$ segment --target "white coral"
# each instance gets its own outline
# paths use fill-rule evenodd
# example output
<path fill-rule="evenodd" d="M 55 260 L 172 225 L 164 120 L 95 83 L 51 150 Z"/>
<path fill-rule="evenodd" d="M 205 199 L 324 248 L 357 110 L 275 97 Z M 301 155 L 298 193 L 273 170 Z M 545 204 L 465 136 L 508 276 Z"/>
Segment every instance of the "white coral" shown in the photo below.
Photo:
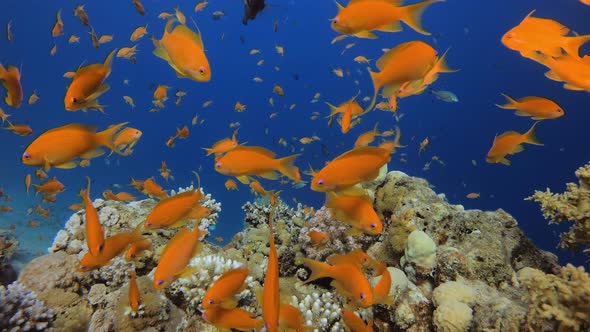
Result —
<path fill-rule="evenodd" d="M 5 287 L 0 284 L 0 331 L 39 331 L 44 330 L 49 327 L 56 314 L 50 309 L 46 308 L 43 302 L 38 299 L 35 293 L 27 289 L 19 282 L 15 282 Z"/>

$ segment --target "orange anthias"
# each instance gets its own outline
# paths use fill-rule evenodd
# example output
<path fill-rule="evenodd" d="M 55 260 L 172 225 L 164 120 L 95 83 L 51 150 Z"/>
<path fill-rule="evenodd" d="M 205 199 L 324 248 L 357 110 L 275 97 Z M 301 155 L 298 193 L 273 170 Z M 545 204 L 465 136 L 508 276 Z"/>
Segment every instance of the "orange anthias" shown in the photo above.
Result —
<path fill-rule="evenodd" d="M 225 138 L 213 144 L 214 145 L 210 148 L 205 148 L 203 149 L 207 151 L 207 156 L 211 155 L 212 154 L 219 155 L 223 154 L 232 150 L 239 145 L 236 137 L 237 135 L 238 129 L 236 129 L 233 134 L 231 138 Z"/>
<path fill-rule="evenodd" d="M 285 330 L 290 331 L 294 330 L 298 332 L 305 332 L 314 331 L 312 326 L 305 325 L 305 320 L 303 316 L 298 309 L 293 306 L 289 304 L 282 304 L 279 315 L 279 327 Z"/>
<path fill-rule="evenodd" d="M 129 273 L 129 291 L 128 295 L 129 299 L 129 303 L 131 308 L 134 312 L 137 312 L 139 308 L 141 302 L 140 295 L 139 287 L 138 287 L 136 279 L 136 274 L 135 270 L 131 270 Z"/>
<path fill-rule="evenodd" d="M 202 304 L 203 309 L 207 309 L 214 307 L 221 306 L 225 308 L 231 308 L 236 306 L 236 300 L 232 297 L 246 288 L 245 281 L 249 271 L 245 266 L 240 268 L 234 269 L 226 272 L 215 281 L 209 288 L 203 297 Z"/>
<path fill-rule="evenodd" d="M 22 87 L 20 81 L 21 77 L 18 68 L 10 65 L 7 69 L 0 64 L 0 80 L 7 93 L 5 99 L 6 104 L 7 104 L 14 108 L 18 108 L 21 104 L 23 99 L 23 94 Z"/>
<path fill-rule="evenodd" d="M 278 258 L 274 238 L 272 211 L 269 214 L 269 250 L 268 263 L 264 281 L 262 299 L 262 315 L 268 332 L 278 332 L 278 327 L 280 306 Z"/>
<path fill-rule="evenodd" d="M 240 331 L 245 331 L 260 330 L 264 324 L 262 320 L 253 318 L 250 312 L 240 308 L 225 309 L 220 307 L 216 307 L 205 310 L 202 315 L 204 320 L 212 324 L 222 331 L 229 331 L 233 329 Z"/>
<path fill-rule="evenodd" d="M 190 220 L 200 220 L 204 213 L 203 208 L 199 203 L 204 197 L 204 196 L 199 187 L 198 189 L 192 191 L 188 191 L 160 200 L 152 210 L 148 216 L 144 224 L 146 229 L 157 229 L 169 227 L 173 228 L 180 227 L 187 223 Z"/>
<path fill-rule="evenodd" d="M 103 145 L 118 154 L 124 155 L 113 145 L 113 139 L 116 134 L 126 123 L 120 123 L 120 124 L 112 126 L 105 130 L 97 133 L 95 127 L 78 124 L 71 124 L 49 130 L 37 137 L 25 150 L 22 156 L 22 162 L 26 165 L 44 167 L 47 172 L 51 167 L 62 168 L 72 168 L 78 165 L 72 160 L 78 158 L 89 159 L 100 155 L 104 152 L 98 148 Z"/>
<path fill-rule="evenodd" d="M 342 317 L 347 327 L 353 332 L 373 332 L 373 322 L 371 319 L 366 325 L 363 320 L 352 311 L 348 309 L 342 309 L 341 312 Z"/>
<path fill-rule="evenodd" d="M 142 224 L 139 223 L 135 230 L 130 232 L 122 232 L 105 239 L 104 244 L 104 248 L 97 257 L 88 252 L 84 255 L 79 265 L 79 272 L 85 272 L 104 266 L 108 265 L 113 258 L 123 253 L 126 248 L 131 244 L 137 241 L 140 241 L 144 239 L 141 234 L 142 230 Z"/>
<path fill-rule="evenodd" d="M 85 228 L 87 245 L 91 254 L 96 257 L 100 255 L 104 248 L 105 238 L 104 240 L 104 235 L 96 209 L 94 207 L 90 198 L 90 186 L 91 182 L 89 177 L 87 177 L 87 188 L 80 191 L 80 195 L 83 200 L 85 212 Z"/>
<path fill-rule="evenodd" d="M 516 115 L 523 116 L 530 116 L 533 120 L 555 119 L 564 115 L 564 110 L 555 102 L 549 99 L 543 97 L 531 96 L 524 97 L 518 100 L 516 100 L 504 94 L 503 95 L 507 100 L 507 104 L 501 105 L 496 104 L 499 108 L 516 110 Z"/>
<path fill-rule="evenodd" d="M 167 244 L 161 256 L 155 271 L 154 276 L 153 285 L 156 290 L 160 290 L 165 288 L 182 275 L 186 268 L 191 258 L 200 252 L 202 245 L 200 238 L 207 233 L 199 229 L 197 224 L 192 231 L 185 227 L 180 230 Z"/>
<path fill-rule="evenodd" d="M 501 163 L 508 166 L 511 165 L 511 161 L 506 158 L 507 155 L 511 155 L 524 151 L 523 143 L 526 143 L 536 145 L 544 145 L 536 138 L 535 130 L 538 122 L 535 122 L 531 128 L 527 132 L 523 134 L 513 131 L 506 132 L 494 138 L 493 144 L 486 157 L 486 161 L 490 163 Z"/>
<path fill-rule="evenodd" d="M 368 195 L 356 196 L 352 196 L 338 195 L 332 192 L 328 192 L 326 195 L 325 207 L 332 209 L 334 217 L 338 220 L 347 224 L 348 224 L 354 228 L 347 233 L 354 235 L 358 235 L 360 232 L 371 235 L 377 235 L 382 233 L 383 229 L 383 225 L 373 207 L 373 203 L 371 199 Z"/>
<path fill-rule="evenodd" d="M 163 188 L 156 183 L 154 181 L 152 178 L 147 178 L 143 183 L 143 188 L 142 192 L 147 195 L 151 197 L 155 197 L 159 199 L 163 199 L 167 197 L 167 193 L 163 190 Z"/>

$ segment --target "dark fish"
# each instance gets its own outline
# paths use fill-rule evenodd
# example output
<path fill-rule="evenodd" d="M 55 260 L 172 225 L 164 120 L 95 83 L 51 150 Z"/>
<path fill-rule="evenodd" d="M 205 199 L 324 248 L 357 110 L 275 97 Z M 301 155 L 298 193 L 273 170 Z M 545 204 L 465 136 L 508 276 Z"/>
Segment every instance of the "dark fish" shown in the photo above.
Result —
<path fill-rule="evenodd" d="M 278 20 L 276 20 L 274 21 L 273 30 L 275 32 L 279 31 L 278 30 L 279 25 Z"/>
<path fill-rule="evenodd" d="M 328 146 L 322 143 L 321 145 L 321 149 L 322 153 L 325 157 L 329 157 L 329 153 Z"/>
<path fill-rule="evenodd" d="M 141 15 L 145 15 L 145 11 L 144 7 L 139 0 L 133 0 L 133 4 L 137 12 Z"/>
<path fill-rule="evenodd" d="M 264 0 L 244 0 L 244 16 L 242 20 L 243 25 L 247 25 L 247 24 L 249 20 L 253 20 L 257 17 L 255 16 L 264 9 L 266 5 Z"/>

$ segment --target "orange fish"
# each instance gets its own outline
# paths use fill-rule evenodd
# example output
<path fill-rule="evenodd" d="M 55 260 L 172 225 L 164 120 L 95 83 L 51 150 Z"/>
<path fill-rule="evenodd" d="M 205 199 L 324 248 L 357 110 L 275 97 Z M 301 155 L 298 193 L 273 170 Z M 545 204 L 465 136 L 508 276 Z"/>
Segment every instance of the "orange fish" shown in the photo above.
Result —
<path fill-rule="evenodd" d="M 374 260 L 367 254 L 361 249 L 357 249 L 345 254 L 334 254 L 328 257 L 326 260 L 330 265 L 347 264 L 352 264 L 357 266 L 360 268 L 370 267 L 374 264 Z"/>
<path fill-rule="evenodd" d="M 268 196 L 272 194 L 272 191 L 266 191 L 260 183 L 260 182 L 255 180 L 251 182 L 250 183 L 251 192 L 262 196 Z"/>
<path fill-rule="evenodd" d="M 133 0 L 133 4 L 137 12 L 141 15 L 145 15 L 145 9 L 142 3 L 138 0 Z"/>
<path fill-rule="evenodd" d="M 205 321 L 212 324 L 221 331 L 229 331 L 233 329 L 240 331 L 245 331 L 260 330 L 264 324 L 263 320 L 252 318 L 252 313 L 243 309 L 239 308 L 225 309 L 220 307 L 207 309 L 203 312 L 202 316 Z"/>
<path fill-rule="evenodd" d="M 346 102 L 341 104 L 337 107 L 327 102 L 325 103 L 330 107 L 331 111 L 329 116 L 329 120 L 328 125 L 331 126 L 333 121 L 334 116 L 339 113 L 341 114 L 341 118 L 340 122 L 341 126 L 341 132 L 344 134 L 348 132 L 351 128 L 353 119 L 363 115 L 364 111 L 360 105 L 356 101 L 358 94 Z"/>
<path fill-rule="evenodd" d="M 214 307 L 220 306 L 224 308 L 232 308 L 236 306 L 237 302 L 234 298 L 235 294 L 239 293 L 246 288 L 245 280 L 248 275 L 249 271 L 245 266 L 240 268 L 234 269 L 226 272 L 222 275 L 209 287 L 202 300 L 202 306 L 204 310 Z"/>
<path fill-rule="evenodd" d="M 200 221 L 203 217 L 208 215 L 211 211 L 207 208 L 198 204 L 204 197 L 199 187 L 197 190 L 183 192 L 160 200 L 152 210 L 146 219 L 144 224 L 145 228 L 151 230 L 169 227 L 174 228 L 180 227 L 192 220 Z"/>
<path fill-rule="evenodd" d="M 47 179 L 48 177 L 46 173 L 41 169 L 39 169 L 35 171 L 35 175 L 37 179 Z"/>
<path fill-rule="evenodd" d="M 129 293 L 128 291 L 129 304 L 131 308 L 136 313 L 139 309 L 140 303 L 141 303 L 139 287 L 138 287 L 136 279 L 136 274 L 135 270 L 131 270 L 130 272 L 129 270 Z"/>
<path fill-rule="evenodd" d="M 310 237 L 312 245 L 315 247 L 322 247 L 326 245 L 329 242 L 330 238 L 329 234 L 313 230 L 308 232 L 308 236 Z"/>
<path fill-rule="evenodd" d="M 486 161 L 489 163 L 501 163 L 508 166 L 511 165 L 511 161 L 506 158 L 507 155 L 511 155 L 524 151 L 523 143 L 526 143 L 536 145 L 544 145 L 536 138 L 535 129 L 539 122 L 535 122 L 531 128 L 527 132 L 523 134 L 513 131 L 506 132 L 494 138 L 493 144 L 486 157 Z"/>
<path fill-rule="evenodd" d="M 89 24 L 89 19 L 84 9 L 84 5 L 78 5 L 74 10 L 74 15 L 78 17 L 80 17 L 79 18 L 81 22 L 84 26 L 88 26 Z"/>
<path fill-rule="evenodd" d="M 237 146 L 220 158 L 215 163 L 215 170 L 220 173 L 225 175 L 237 177 L 242 183 L 248 183 L 247 176 L 254 175 L 269 179 L 279 179 L 276 171 L 296 182 L 300 180 L 298 169 L 294 164 L 295 158 L 299 156 L 298 154 L 278 159 L 275 159 L 275 153 L 262 147 L 250 146 Z"/>
<path fill-rule="evenodd" d="M 355 142 L 354 146 L 356 147 L 363 146 L 367 146 L 374 141 L 375 137 L 379 135 L 378 127 L 378 123 L 376 123 L 373 129 L 373 130 L 363 133 L 359 136 Z"/>
<path fill-rule="evenodd" d="M 3 129 L 9 130 L 15 134 L 21 136 L 27 136 L 32 134 L 32 129 L 30 126 L 22 124 L 14 124 L 7 120 L 6 119 L 7 124 Z"/>
<path fill-rule="evenodd" d="M 234 131 L 234 132 L 231 138 L 225 138 L 214 143 L 211 148 L 202 148 L 207 151 L 207 156 L 212 155 L 210 154 L 220 155 L 230 151 L 239 145 L 237 139 L 237 135 L 239 128 Z"/>
<path fill-rule="evenodd" d="M 55 177 L 53 177 L 53 178 L 39 185 L 33 185 L 33 186 L 35 190 L 36 194 L 40 192 L 44 194 L 56 194 L 64 191 L 65 189 L 64 185 Z"/>
<path fill-rule="evenodd" d="M 122 123 L 110 127 L 104 131 L 96 133 L 96 127 L 79 124 L 71 124 L 49 130 L 45 132 L 35 139 L 26 149 L 22 156 L 22 161 L 25 165 L 36 166 L 42 166 L 48 171 L 51 167 L 62 168 L 73 168 L 78 165 L 71 160 L 78 158 L 88 159 L 99 156 L 103 153 L 98 147 L 104 146 L 110 149 L 115 153 L 123 155 L 113 144 L 113 138 L 121 127 L 127 123 Z"/>
<path fill-rule="evenodd" d="M 197 224 L 192 231 L 185 227 L 180 230 L 167 244 L 161 256 L 155 271 L 154 276 L 153 285 L 156 290 L 160 290 L 166 288 L 186 271 L 186 268 L 191 258 L 200 252 L 202 244 L 199 240 L 206 232 L 199 229 Z"/>
<path fill-rule="evenodd" d="M 9 206 L 0 206 L 0 212 L 11 212 L 14 210 Z"/>
<path fill-rule="evenodd" d="M 142 192 L 147 195 L 151 197 L 155 197 L 159 199 L 163 199 L 167 197 L 167 193 L 163 190 L 161 186 L 154 182 L 152 178 L 149 178 L 143 182 L 143 188 Z"/>
<path fill-rule="evenodd" d="M 6 119 L 12 115 L 8 114 L 6 114 L 0 107 L 0 118 L 2 121 L 3 124 L 6 121 L 8 120 Z"/>
<path fill-rule="evenodd" d="M 380 169 L 390 161 L 390 154 L 388 150 L 377 147 L 358 147 L 342 154 L 330 162 L 322 169 L 319 172 L 315 173 L 311 183 L 311 189 L 315 191 L 325 192 L 330 191 L 342 191 L 362 182 L 374 179 L 379 175 Z"/>
<path fill-rule="evenodd" d="M 39 225 L 39 223 L 33 220 L 31 220 L 28 222 L 28 226 L 31 227 L 38 227 Z"/>
<path fill-rule="evenodd" d="M 144 190 L 144 182 L 146 181 L 136 180 L 132 178 L 129 185 L 134 187 L 137 190 L 143 192 Z"/>
<path fill-rule="evenodd" d="M 5 103 L 14 108 L 18 108 L 21 104 L 23 100 L 23 93 L 21 84 L 20 80 L 21 78 L 19 69 L 13 66 L 8 66 L 8 70 L 0 64 L 0 80 L 3 86 L 6 91 Z"/>
<path fill-rule="evenodd" d="M 376 64 L 380 72 L 374 72 L 368 69 L 374 86 L 374 94 L 371 103 L 366 109 L 368 111 L 374 107 L 378 93 L 383 88 L 382 95 L 387 98 L 394 94 L 404 83 L 421 79 L 431 70 L 436 63 L 438 53 L 433 47 L 422 41 L 412 41 L 403 43 L 388 51 L 384 55 L 380 57 Z"/>
<path fill-rule="evenodd" d="M 104 248 L 98 256 L 93 256 L 89 251 L 84 255 L 80 262 L 78 271 L 82 272 L 87 272 L 110 264 L 110 262 L 114 257 L 119 256 L 131 243 L 145 239 L 141 236 L 142 228 L 141 229 L 142 223 L 139 223 L 135 230 L 128 232 L 119 233 L 105 239 L 104 244 Z"/>
<path fill-rule="evenodd" d="M 269 251 L 267 268 L 264 281 L 262 299 L 262 315 L 267 331 L 272 332 L 278 331 L 280 305 L 279 282 L 279 273 L 278 258 L 275 244 L 273 226 L 272 211 L 268 215 L 269 229 Z"/>
<path fill-rule="evenodd" d="M 480 197 L 480 193 L 472 192 L 474 193 L 470 193 L 465 196 L 470 199 L 475 199 Z"/>
<path fill-rule="evenodd" d="M 346 223 L 354 228 L 347 232 L 351 235 L 358 235 L 360 232 L 371 235 L 377 235 L 382 233 L 383 229 L 382 223 L 374 209 L 372 200 L 368 195 L 356 196 L 341 196 L 329 191 L 326 195 L 325 207 L 332 209 L 335 218 L 340 221 Z"/>
<path fill-rule="evenodd" d="M 375 300 L 375 304 L 386 304 L 390 305 L 393 304 L 394 298 L 389 295 L 390 290 L 392 281 L 391 274 L 387 268 L 386 264 L 382 263 L 380 267 L 381 273 L 381 277 L 375 286 L 373 290 Z"/>
<path fill-rule="evenodd" d="M 190 132 L 188 128 L 189 127 L 185 125 L 185 126 L 180 129 L 177 128 L 175 138 L 185 139 L 189 136 Z"/>
<path fill-rule="evenodd" d="M 348 309 L 342 309 L 341 312 L 342 317 L 347 327 L 353 332 L 374 332 L 373 325 L 373 320 L 369 320 L 367 324 L 358 316 L 352 311 Z"/>
<path fill-rule="evenodd" d="M 367 38 L 374 39 L 378 37 L 370 31 L 379 30 L 377 31 L 397 32 L 402 30 L 400 21 L 405 23 L 417 32 L 426 35 L 431 35 L 422 27 L 421 20 L 422 14 L 427 7 L 436 2 L 441 2 L 445 0 L 430 0 L 406 6 L 398 6 L 402 1 L 362 0 L 364 1 L 352 1 L 345 7 L 336 2 L 339 12 L 331 21 L 331 28 L 344 35 L 353 35 L 360 38 Z"/>
<path fill-rule="evenodd" d="M 103 106 L 99 104 L 97 98 L 101 95 L 109 90 L 109 85 L 103 83 L 111 72 L 113 57 L 117 50 L 116 49 L 110 52 L 103 63 L 98 63 L 78 68 L 75 72 L 68 72 L 63 76 L 73 79 L 67 90 L 64 99 L 64 103 L 66 111 L 72 111 L 92 109 L 103 111 Z"/>
<path fill-rule="evenodd" d="M 136 200 L 136 198 L 130 194 L 125 192 L 120 192 L 116 194 L 113 193 L 112 190 L 107 190 L 102 193 L 102 195 L 105 199 L 124 202 L 127 202 Z"/>
<path fill-rule="evenodd" d="M 105 240 L 104 235 L 96 209 L 94 207 L 90 198 L 90 178 L 87 176 L 87 188 L 80 191 L 80 195 L 83 200 L 85 212 L 85 233 L 88 247 L 91 255 L 97 257 L 100 255 L 104 248 Z"/>
<path fill-rule="evenodd" d="M 153 94 L 154 99 L 164 101 L 168 99 L 167 95 L 167 91 L 170 87 L 161 84 L 157 86 Z"/>
<path fill-rule="evenodd" d="M 150 241 L 146 239 L 144 239 L 132 243 L 126 252 L 125 257 L 127 261 L 130 261 L 134 259 L 142 252 L 146 250 L 150 250 L 152 247 L 152 245 Z"/>
<path fill-rule="evenodd" d="M 171 170 L 169 169 L 168 168 L 165 161 L 161 161 L 161 167 L 159 170 L 161 176 L 167 181 L 169 180 Z"/>
<path fill-rule="evenodd" d="M 81 167 L 86 167 L 90 166 L 90 160 L 86 159 L 81 160 L 78 164 Z"/>
<path fill-rule="evenodd" d="M 298 309 L 293 306 L 289 304 L 282 304 L 279 315 L 279 326 L 281 330 L 293 331 L 302 332 L 310 332 L 314 330 L 312 326 L 305 325 L 305 320 L 303 316 Z"/>
<path fill-rule="evenodd" d="M 504 94 L 502 95 L 507 99 L 508 103 L 503 105 L 496 104 L 496 106 L 505 109 L 512 109 L 516 110 L 516 115 L 523 116 L 531 116 L 534 120 L 555 119 L 564 115 L 564 111 L 558 104 L 551 100 L 543 97 L 532 96 L 524 97 L 518 100 L 515 100 Z"/>
<path fill-rule="evenodd" d="M 135 146 L 142 135 L 142 131 L 130 127 L 126 127 L 119 132 L 115 137 L 113 145 L 123 152 L 124 155 L 128 155 L 133 152 L 132 148 Z"/>
<path fill-rule="evenodd" d="M 586 56 L 582 59 L 570 55 L 566 55 L 559 57 L 549 57 L 539 53 L 535 53 L 530 56 L 538 62 L 548 67 L 550 71 L 546 72 L 545 76 L 553 81 L 564 82 L 563 88 L 569 90 L 590 92 L 590 56 Z"/>
<path fill-rule="evenodd" d="M 242 112 L 246 110 L 246 105 L 245 105 L 240 102 L 238 100 L 234 106 L 234 110 L 237 112 Z"/>
<path fill-rule="evenodd" d="M 63 22 L 61 16 L 61 9 L 57 11 L 56 17 L 56 21 L 52 29 L 52 36 L 55 37 L 59 36 L 63 34 Z"/>
<path fill-rule="evenodd" d="M 238 187 L 236 182 L 232 179 L 228 179 L 225 183 L 225 188 L 228 190 L 238 190 Z"/>
<path fill-rule="evenodd" d="M 29 193 L 29 189 L 31 184 L 31 180 L 32 178 L 31 174 L 27 174 L 25 177 L 25 186 L 27 194 L 28 195 Z"/>
<path fill-rule="evenodd" d="M 153 52 L 156 56 L 166 61 L 176 72 L 178 77 L 191 79 L 200 82 L 208 82 L 211 77 L 211 71 L 209 63 L 204 51 L 204 47 L 200 33 L 196 33 L 183 24 L 176 25 L 172 30 L 172 26 L 176 19 L 169 19 L 166 24 L 162 38 L 159 40 L 152 38 L 155 48 Z"/>
<path fill-rule="evenodd" d="M 311 270 L 311 276 L 303 283 L 308 283 L 318 279 L 328 277 L 334 279 L 331 285 L 341 294 L 348 297 L 357 305 L 361 307 L 366 308 L 374 304 L 374 298 L 372 288 L 367 279 L 359 267 L 349 264 L 330 265 L 322 262 L 306 258 L 300 258 L 301 263 L 306 266 Z"/>

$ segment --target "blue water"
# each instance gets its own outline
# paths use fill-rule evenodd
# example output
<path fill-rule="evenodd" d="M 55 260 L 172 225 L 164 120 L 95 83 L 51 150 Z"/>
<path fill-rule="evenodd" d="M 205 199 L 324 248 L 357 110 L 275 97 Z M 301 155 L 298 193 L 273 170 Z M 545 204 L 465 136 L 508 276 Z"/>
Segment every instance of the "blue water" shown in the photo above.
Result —
<path fill-rule="evenodd" d="M 130 1 L 89 1 L 84 5 L 96 34 L 114 35 L 114 40 L 94 50 L 87 30 L 72 13 L 77 2 L 51 2 L 8 0 L 0 13 L 0 63 L 21 66 L 25 99 L 36 89 L 41 99 L 33 106 L 24 103 L 17 111 L 2 103 L 14 122 L 31 124 L 34 134 L 23 138 L 1 131 L 0 186 L 12 197 L 14 212 L 0 215 L 0 227 L 17 224 L 16 235 L 24 241 L 24 257 L 45 249 L 70 213 L 66 206 L 78 202 L 77 192 L 84 186 L 86 174 L 93 179 L 92 197 L 118 183 L 129 193 L 140 195 L 127 185 L 130 178 L 143 179 L 152 176 L 167 189 L 189 185 L 194 179 L 191 170 L 199 170 L 203 187 L 224 205 L 215 235 L 228 239 L 243 227 L 241 205 L 252 198 L 247 187 L 241 186 L 239 191 L 226 192 L 224 185 L 226 177 L 213 171 L 213 158 L 207 158 L 202 148 L 231 135 L 230 122 L 241 122 L 238 141 L 270 148 L 282 157 L 291 154 L 291 148 L 275 144 L 282 136 L 298 151 L 305 148 L 297 163 L 301 169 L 316 168 L 351 147 L 358 134 L 370 130 L 377 121 L 382 131 L 398 124 L 390 113 L 375 111 L 364 116 L 362 123 L 343 136 L 337 126 L 327 127 L 327 119 L 310 120 L 311 112 L 330 113 L 324 101 L 338 104 L 351 98 L 361 88 L 361 98 L 374 92 L 365 66 L 351 60 L 358 55 L 377 60 L 383 49 L 411 40 L 425 40 L 442 53 L 449 48 L 448 65 L 461 71 L 442 75 L 432 88 L 453 91 L 460 99 L 459 103 L 445 103 L 425 94 L 400 100 L 402 142 L 408 148 L 400 149 L 388 167 L 427 179 L 452 202 L 483 210 L 505 209 L 518 220 L 521 228 L 540 248 L 555 251 L 561 227 L 547 225 L 535 203 L 522 201 L 535 190 L 549 187 L 560 193 L 566 182 L 575 180 L 574 170 L 589 160 L 590 154 L 584 135 L 589 120 L 587 92 L 567 91 L 542 75 L 547 69 L 502 46 L 500 37 L 536 7 L 536 16 L 553 18 L 581 34 L 590 33 L 590 8 L 575 1 L 450 1 L 432 5 L 425 13 L 422 24 L 434 35 L 425 37 L 406 27 L 402 33 L 380 33 L 377 41 L 349 38 L 333 45 L 329 42 L 336 36 L 328 21 L 337 11 L 333 1 L 269 1 L 269 7 L 247 26 L 241 24 L 243 4 L 236 0 L 211 1 L 203 12 L 193 13 L 196 1 L 178 2 L 193 29 L 192 17 L 200 28 L 212 72 L 212 80 L 206 84 L 178 78 L 168 64 L 153 55 L 151 37 L 161 38 L 165 22 L 156 17 L 162 11 L 173 12 L 174 2 L 143 0 L 147 16 L 138 15 Z M 43 225 L 35 229 L 27 228 L 26 209 L 39 203 L 41 198 L 25 195 L 23 178 L 35 170 L 19 163 L 24 148 L 38 135 L 48 129 L 70 123 L 94 124 L 100 129 L 124 121 L 144 132 L 132 155 L 93 158 L 90 167 L 52 171 L 68 188 L 50 208 L 52 215 L 48 220 L 32 217 Z M 495 135 L 508 130 L 527 131 L 533 120 L 514 116 L 512 112 L 493 106 L 504 101 L 501 92 L 516 97 L 539 95 L 554 99 L 566 110 L 564 118 L 539 124 L 538 136 L 545 146 L 526 146 L 526 151 L 512 157 L 513 166 L 485 163 L 485 157 Z M 128 37 L 137 26 L 148 24 L 148 34 L 138 42 L 137 64 L 117 57 L 108 80 L 112 89 L 99 99 L 106 107 L 106 116 L 97 112 L 65 112 L 62 99 L 71 80 L 61 77 L 66 71 L 75 71 L 78 65 L 101 62 L 113 48 L 134 46 Z M 283 200 L 321 207 L 323 194 L 263 180 L 266 189 L 284 189 Z M 148 113 L 156 84 L 171 85 L 167 107 L 159 113 Z M 178 140 L 172 150 L 163 143 L 185 124 L 192 130 L 188 140 Z M 53 39 L 50 32 L 61 7 L 65 34 Z M 175 179 L 167 184 L 156 171 L 165 159 Z M 322 141 L 303 146 L 290 138 L 319 135 Z M 583 263 L 583 258 L 558 250 L 562 262 Z M 8 44 L 3 30 L 8 20 L 12 20 L 14 41 Z M 421 169 L 435 154 L 445 162 L 445 167 L 435 162 L 427 172 Z M 431 138 L 429 148 L 419 157 L 417 146 L 426 137 Z M 188 92 L 179 107 L 174 105 L 176 89 Z M 340 79 L 331 72 L 335 67 L 350 71 L 351 75 Z M 277 97 L 271 92 L 275 83 L 285 88 L 285 97 Z M 122 101 L 124 94 L 133 97 L 137 106 L 134 111 Z M 194 114 L 205 120 L 204 125 L 189 127 Z M 239 114 L 232 109 L 238 100 L 248 108 Z M 481 192 L 481 198 L 472 201 L 464 197 L 469 192 Z M 221 9 L 227 14 L 216 22 L 210 14 Z M 71 33 L 81 37 L 80 44 L 67 44 Z M 315 92 L 321 92 L 321 103 L 309 104 Z M 276 54 L 275 44 L 285 47 L 285 57 Z M 320 143 L 329 147 L 329 157 L 323 156 Z M 356 45 L 340 56 L 345 45 L 352 42 Z M 48 54 L 54 43 L 58 46 L 56 56 Z M 279 32 L 273 32 L 273 21 L 279 20 Z M 400 153 L 406 153 L 407 164 L 400 162 Z M 261 84 L 251 81 L 256 75 L 264 79 Z M 276 101 L 274 109 L 267 103 L 270 96 Z M 207 100 L 214 101 L 209 108 L 200 107 Z M 275 119 L 268 119 L 272 112 L 280 113 Z M 248 55 L 255 47 L 261 54 Z M 294 110 L 287 110 L 291 104 L 298 104 Z M 262 66 L 255 65 L 261 59 L 266 60 Z"/>

